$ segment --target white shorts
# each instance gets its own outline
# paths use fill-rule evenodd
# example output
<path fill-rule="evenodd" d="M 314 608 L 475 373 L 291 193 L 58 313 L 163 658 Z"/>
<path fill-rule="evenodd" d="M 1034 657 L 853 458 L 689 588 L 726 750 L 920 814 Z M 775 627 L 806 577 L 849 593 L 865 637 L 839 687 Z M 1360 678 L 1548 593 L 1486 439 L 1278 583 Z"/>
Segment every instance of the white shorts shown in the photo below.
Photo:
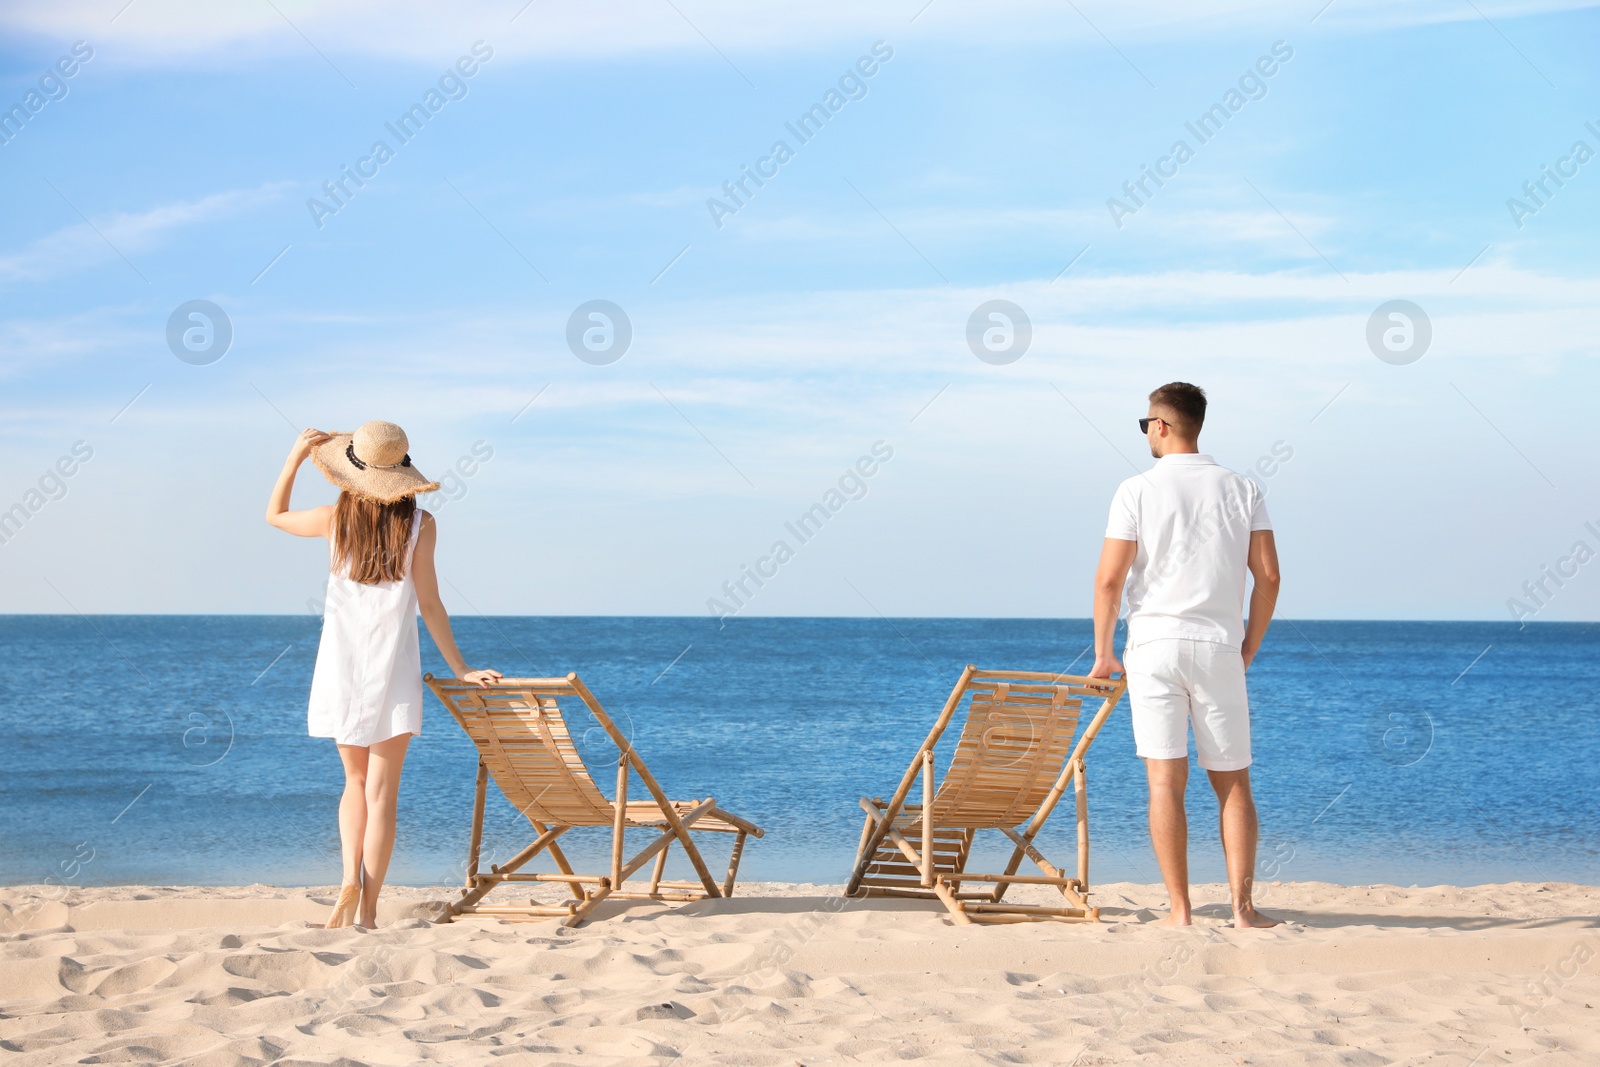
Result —
<path fill-rule="evenodd" d="M 1251 765 L 1249 710 L 1243 661 L 1239 651 L 1210 641 L 1181 638 L 1153 640 L 1125 649 L 1123 654 L 1137 755 L 1143 758 L 1174 759 L 1188 757 L 1188 727 L 1192 721 L 1199 766 L 1210 771 L 1235 771 Z"/>

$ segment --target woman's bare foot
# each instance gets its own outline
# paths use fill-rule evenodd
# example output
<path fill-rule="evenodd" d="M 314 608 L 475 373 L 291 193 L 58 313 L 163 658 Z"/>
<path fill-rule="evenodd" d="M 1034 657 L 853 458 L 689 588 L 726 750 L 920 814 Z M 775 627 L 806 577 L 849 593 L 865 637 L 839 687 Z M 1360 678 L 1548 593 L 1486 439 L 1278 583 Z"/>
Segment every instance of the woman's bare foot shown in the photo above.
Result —
<path fill-rule="evenodd" d="M 326 924 L 326 928 L 342 928 L 351 925 L 360 901 L 361 887 L 357 884 L 346 883 L 342 887 L 332 913 Z"/>
<path fill-rule="evenodd" d="M 1271 918 L 1256 910 L 1253 905 L 1249 905 L 1242 909 L 1235 909 L 1234 926 L 1238 929 L 1262 929 L 1274 927 L 1281 924 L 1281 920 Z"/>
<path fill-rule="evenodd" d="M 1170 912 L 1167 916 L 1155 922 L 1154 925 L 1173 927 L 1187 927 L 1193 924 L 1188 914 L 1181 914 L 1174 912 Z"/>

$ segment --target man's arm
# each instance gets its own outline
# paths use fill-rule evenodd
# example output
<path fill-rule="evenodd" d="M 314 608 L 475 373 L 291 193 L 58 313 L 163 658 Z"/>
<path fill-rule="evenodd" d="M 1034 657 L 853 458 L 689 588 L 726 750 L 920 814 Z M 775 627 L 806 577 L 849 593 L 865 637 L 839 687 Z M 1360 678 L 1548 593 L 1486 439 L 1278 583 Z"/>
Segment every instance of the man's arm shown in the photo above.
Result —
<path fill-rule="evenodd" d="M 1088 677 L 1110 678 L 1113 673 L 1123 673 L 1123 665 L 1115 654 L 1114 639 L 1117 620 L 1120 613 L 1122 593 L 1129 572 L 1137 554 L 1138 542 L 1107 537 L 1104 541 L 1095 579 L 1094 602 L 1095 662 Z"/>
<path fill-rule="evenodd" d="M 1247 626 L 1241 650 L 1244 666 L 1248 669 L 1265 636 L 1273 614 L 1280 587 L 1280 574 L 1274 536 L 1272 530 L 1259 530 L 1251 532 L 1248 554 L 1248 568 L 1254 580 Z"/>

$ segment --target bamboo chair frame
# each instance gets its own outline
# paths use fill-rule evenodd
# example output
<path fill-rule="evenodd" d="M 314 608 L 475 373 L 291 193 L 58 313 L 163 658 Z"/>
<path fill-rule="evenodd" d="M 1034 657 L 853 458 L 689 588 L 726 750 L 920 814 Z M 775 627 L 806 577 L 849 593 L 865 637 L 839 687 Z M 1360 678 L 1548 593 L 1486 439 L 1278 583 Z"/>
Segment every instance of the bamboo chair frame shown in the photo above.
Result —
<path fill-rule="evenodd" d="M 577 927 L 603 899 L 694 900 L 732 896 L 746 838 L 764 836 L 759 826 L 718 808 L 713 798 L 671 802 L 632 745 L 575 673 L 562 678 L 506 678 L 487 687 L 426 674 L 423 679 L 471 738 L 479 754 L 465 885 L 459 900 L 451 903 L 445 922 L 467 914 L 515 920 L 557 918 Z M 509 801 L 528 819 L 537 837 L 517 855 L 484 873 L 479 870 L 488 781 L 492 778 Z M 618 749 L 616 787 L 612 800 L 604 797 L 576 750 L 562 712 L 561 699 L 580 699 Z M 594 874 L 575 871 L 557 841 L 565 832 L 583 827 L 609 827 L 613 836 L 609 871 Z M 499 885 L 518 882 L 566 883 L 573 897 L 563 904 L 485 905 L 478 903 Z M 691 835 L 694 831 L 736 834 L 724 883 L 717 884 Z M 697 881 L 666 881 L 663 876 L 669 849 L 678 843 L 697 874 Z M 659 831 L 646 847 L 626 858 L 624 833 L 629 827 Z M 524 865 L 546 852 L 559 870 L 553 873 L 520 873 Z M 647 889 L 629 889 L 627 879 L 654 859 Z M 629 770 L 639 775 L 651 799 L 629 800 Z"/>
<path fill-rule="evenodd" d="M 1085 755 L 1126 689 L 1125 681 L 1039 672 L 982 670 L 968 664 L 890 800 L 861 797 L 860 805 L 866 815 L 856 861 L 845 895 L 938 899 L 957 925 L 1038 921 L 1099 921 L 1099 909 L 1089 904 L 1089 845 Z M 1037 835 L 1069 787 L 1077 803 L 1076 872 L 1070 875 L 1049 862 L 1034 843 Z M 965 869 L 977 831 L 998 830 L 1015 846 L 1003 873 L 975 873 Z M 943 781 L 935 785 L 934 750 L 964 699 L 969 698 L 968 717 Z M 1066 900 L 1064 908 L 1007 903 L 1001 898 L 1013 883 L 1054 886 Z M 1073 744 L 1085 701 L 1102 701 Z M 922 782 L 921 804 L 907 802 L 919 776 Z M 1040 870 L 1038 874 L 1017 873 L 1025 856 Z M 963 883 L 991 884 L 991 888 L 963 890 Z"/>

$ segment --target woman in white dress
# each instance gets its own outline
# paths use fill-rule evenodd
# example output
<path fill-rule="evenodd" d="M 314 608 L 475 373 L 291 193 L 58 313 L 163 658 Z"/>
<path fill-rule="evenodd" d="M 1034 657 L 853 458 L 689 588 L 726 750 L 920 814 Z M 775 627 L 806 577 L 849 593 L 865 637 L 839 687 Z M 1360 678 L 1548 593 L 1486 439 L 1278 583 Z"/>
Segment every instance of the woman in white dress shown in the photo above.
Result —
<path fill-rule="evenodd" d="M 346 777 L 339 815 L 343 865 L 342 889 L 327 926 L 376 926 L 377 901 L 393 850 L 398 786 L 409 739 L 422 731 L 422 681 L 416 617 L 419 611 L 443 657 L 457 678 L 487 686 L 502 676 L 495 670 L 469 670 L 457 649 L 439 593 L 434 563 L 436 528 L 432 515 L 416 506 L 415 494 L 438 489 L 411 465 L 406 434 L 394 423 L 369 421 L 352 434 L 305 430 L 297 439 L 272 492 L 266 515 L 269 524 L 298 536 L 328 538 L 330 563 L 322 631 L 309 702 L 309 734 L 336 741 Z M 300 511 L 288 510 L 296 473 L 308 455 L 341 492 L 337 504 Z"/>

